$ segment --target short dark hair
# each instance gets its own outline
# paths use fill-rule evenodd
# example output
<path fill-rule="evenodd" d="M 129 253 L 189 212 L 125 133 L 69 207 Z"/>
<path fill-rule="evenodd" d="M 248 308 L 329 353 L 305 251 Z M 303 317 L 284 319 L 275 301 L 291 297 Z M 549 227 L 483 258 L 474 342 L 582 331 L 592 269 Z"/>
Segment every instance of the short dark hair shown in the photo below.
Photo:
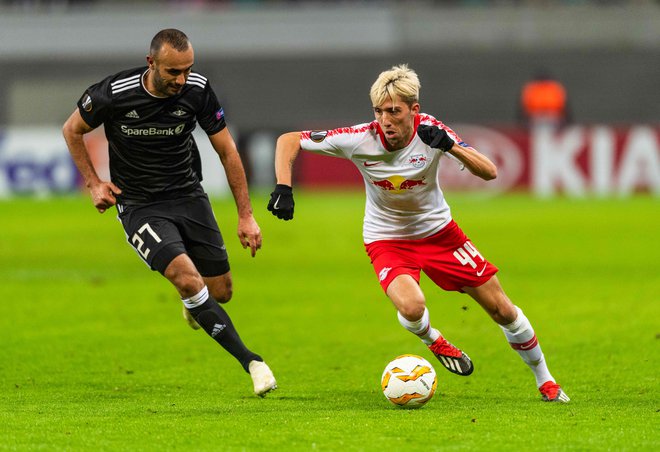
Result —
<path fill-rule="evenodd" d="M 168 44 L 178 51 L 184 51 L 188 49 L 190 45 L 190 42 L 186 34 L 179 30 L 175 29 L 163 29 L 156 34 L 153 38 L 150 45 L 150 54 L 155 55 L 158 53 L 164 44 Z"/>

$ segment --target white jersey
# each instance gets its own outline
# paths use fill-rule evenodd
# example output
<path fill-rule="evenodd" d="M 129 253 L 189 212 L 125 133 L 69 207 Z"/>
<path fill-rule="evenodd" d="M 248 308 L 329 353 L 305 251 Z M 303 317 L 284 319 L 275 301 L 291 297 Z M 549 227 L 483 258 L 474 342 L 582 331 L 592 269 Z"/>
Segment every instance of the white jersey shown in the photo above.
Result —
<path fill-rule="evenodd" d="M 430 115 L 420 114 L 415 117 L 413 136 L 407 146 L 397 151 L 387 151 L 384 135 L 377 121 L 354 126 L 324 131 L 302 131 L 300 144 L 302 149 L 316 153 L 349 159 L 358 168 L 364 179 L 366 190 L 366 202 L 363 229 L 364 242 L 369 243 L 379 240 L 406 239 L 419 239 L 434 235 L 451 221 L 450 209 L 439 185 L 438 176 L 439 162 L 444 153 L 438 149 L 431 148 L 422 142 L 416 132 L 418 124 L 433 125 L 443 128 L 454 141 L 464 145 L 461 139 L 450 129 Z"/>

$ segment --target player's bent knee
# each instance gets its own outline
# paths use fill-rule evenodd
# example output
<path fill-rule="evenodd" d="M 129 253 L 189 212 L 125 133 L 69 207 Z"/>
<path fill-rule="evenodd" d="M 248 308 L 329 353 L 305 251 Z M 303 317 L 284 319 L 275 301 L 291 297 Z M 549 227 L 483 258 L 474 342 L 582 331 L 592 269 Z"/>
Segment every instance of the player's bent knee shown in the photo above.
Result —
<path fill-rule="evenodd" d="M 211 294 L 216 301 L 220 303 L 226 303 L 230 301 L 231 300 L 233 293 L 233 289 L 229 288 L 222 291 L 215 291 Z"/>
<path fill-rule="evenodd" d="M 232 281 L 227 279 L 218 282 L 214 282 L 209 285 L 209 289 L 212 297 L 219 303 L 226 303 L 230 301 L 233 295 L 233 290 Z"/>
<path fill-rule="evenodd" d="M 170 274 L 166 274 L 167 279 L 174 285 L 182 297 L 187 298 L 196 295 L 205 285 L 203 280 L 199 274 L 192 273 L 184 271 L 174 272 Z"/>
<path fill-rule="evenodd" d="M 517 312 L 514 305 L 506 298 L 502 301 L 494 304 L 489 307 L 488 312 L 492 319 L 497 323 L 501 325 L 505 325 L 511 323 L 515 320 L 517 316 Z"/>
<path fill-rule="evenodd" d="M 204 286 L 204 284 L 201 278 L 189 277 L 178 277 L 169 280 L 175 285 L 182 297 L 186 298 L 194 296 L 202 290 Z"/>
<path fill-rule="evenodd" d="M 510 303 L 504 307 L 500 309 L 499 313 L 502 321 L 497 323 L 504 324 L 509 324 L 515 321 L 518 315 L 514 305 Z"/>
<path fill-rule="evenodd" d="M 410 321 L 416 321 L 420 319 L 424 314 L 425 306 L 424 300 L 415 300 L 401 305 L 397 308 L 400 314 L 406 319 Z"/>

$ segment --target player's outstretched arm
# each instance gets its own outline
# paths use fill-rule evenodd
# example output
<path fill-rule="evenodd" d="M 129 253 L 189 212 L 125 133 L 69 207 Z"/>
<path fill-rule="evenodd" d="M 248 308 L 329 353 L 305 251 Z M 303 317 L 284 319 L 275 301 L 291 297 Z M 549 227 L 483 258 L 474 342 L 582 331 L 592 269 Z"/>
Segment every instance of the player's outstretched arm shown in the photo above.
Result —
<path fill-rule="evenodd" d="M 444 129 L 436 126 L 426 125 L 418 125 L 417 134 L 424 143 L 433 148 L 439 149 L 444 152 L 450 154 L 457 159 L 473 174 L 485 180 L 491 180 L 497 178 L 497 169 L 491 160 L 471 147 L 465 147 L 455 142 Z"/>
<path fill-rule="evenodd" d="M 292 169 L 293 163 L 301 149 L 300 144 L 300 132 L 290 132 L 280 136 L 277 141 L 275 156 L 275 169 L 277 184 L 271 196 L 267 209 L 280 219 L 289 220 L 293 218 L 294 210 L 294 201 L 292 191 Z"/>
<path fill-rule="evenodd" d="M 209 137 L 212 145 L 219 156 L 225 171 L 228 183 L 235 201 L 238 213 L 238 236 L 243 248 L 250 247 L 252 258 L 256 255 L 257 250 L 261 248 L 262 244 L 262 235 L 259 227 L 254 217 L 249 195 L 246 175 L 234 140 L 227 128 Z"/>
<path fill-rule="evenodd" d="M 292 187 L 292 170 L 293 164 L 298 154 L 301 149 L 300 144 L 300 138 L 301 132 L 289 132 L 280 136 L 277 141 L 275 155 L 275 170 L 277 183 Z"/>
<path fill-rule="evenodd" d="M 88 150 L 84 142 L 83 135 L 93 130 L 83 119 L 77 108 L 71 115 L 65 123 L 63 127 L 63 134 L 70 153 L 75 164 L 82 176 L 86 186 L 90 191 L 92 201 L 97 210 L 101 213 L 105 212 L 108 208 L 116 204 L 116 200 L 115 195 L 121 194 L 121 190 L 110 181 L 104 181 L 100 180 L 90 159 Z"/>
<path fill-rule="evenodd" d="M 462 146 L 455 142 L 452 147 L 448 152 L 464 164 L 467 169 L 473 174 L 485 180 L 491 180 L 497 178 L 497 168 L 494 163 L 483 154 L 472 148 Z"/>

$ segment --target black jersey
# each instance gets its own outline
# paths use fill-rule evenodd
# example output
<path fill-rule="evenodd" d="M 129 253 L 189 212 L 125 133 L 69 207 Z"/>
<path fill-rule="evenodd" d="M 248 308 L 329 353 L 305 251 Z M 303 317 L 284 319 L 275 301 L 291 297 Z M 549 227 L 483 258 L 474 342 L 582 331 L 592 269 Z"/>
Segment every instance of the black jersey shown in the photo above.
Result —
<path fill-rule="evenodd" d="M 109 146 L 109 156 L 111 181 L 123 191 L 117 200 L 122 204 L 141 204 L 159 200 L 170 199 L 200 190 L 202 177 L 199 152 L 192 133 L 198 122 L 208 135 L 213 135 L 226 127 L 223 109 L 206 78 L 195 72 L 190 74 L 185 85 L 177 95 L 163 98 L 152 96 L 143 85 L 147 67 L 141 67 L 117 73 L 88 88 L 77 104 L 84 121 L 94 129 L 103 123 Z"/>

